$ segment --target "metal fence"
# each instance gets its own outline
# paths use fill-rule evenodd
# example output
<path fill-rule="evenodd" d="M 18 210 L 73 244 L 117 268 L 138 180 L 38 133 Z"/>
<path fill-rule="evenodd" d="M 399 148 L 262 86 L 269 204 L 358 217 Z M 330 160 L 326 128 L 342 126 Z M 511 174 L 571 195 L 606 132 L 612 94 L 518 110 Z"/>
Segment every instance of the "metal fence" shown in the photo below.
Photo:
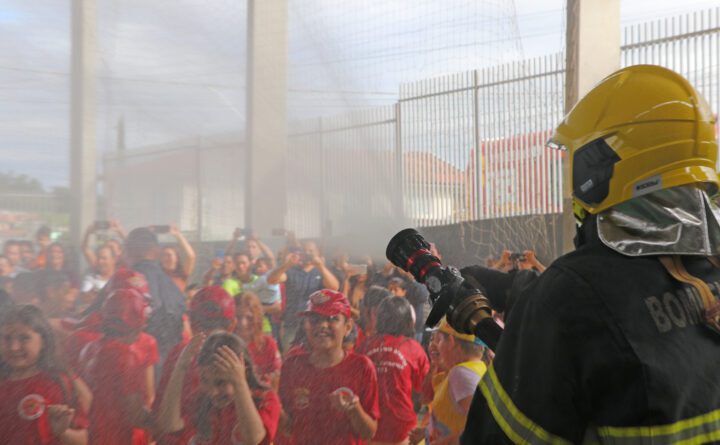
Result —
<path fill-rule="evenodd" d="M 653 64 L 665 66 L 685 76 L 704 96 L 713 110 L 717 114 L 720 108 L 720 7 L 625 27 L 622 38 L 622 67 L 637 64 Z"/>
<path fill-rule="evenodd" d="M 288 191 L 286 227 L 302 237 L 338 236 L 372 228 L 406 223 L 423 227 L 561 213 L 562 207 L 561 153 L 544 148 L 551 130 L 562 118 L 565 70 L 563 53 L 400 85 L 398 104 L 357 113 L 292 123 L 288 138 L 287 180 Z M 200 142 L 173 151 L 109 158 L 105 164 L 109 214 L 119 216 L 130 225 L 176 221 L 205 240 L 225 238 L 242 221 L 244 194 L 241 137 L 234 142 L 214 143 L 212 149 Z M 720 110 L 720 8 L 712 9 L 623 28 L 622 65 L 649 63 L 666 66 L 683 74 L 701 91 L 715 111 Z M 153 176 L 152 165 L 163 172 Z"/>
<path fill-rule="evenodd" d="M 243 144 L 239 135 L 228 135 L 215 138 L 194 140 L 166 147 L 110 154 L 104 157 L 104 178 L 105 214 L 102 218 L 117 218 L 127 227 L 174 223 L 193 239 L 199 241 L 228 240 L 235 227 L 242 227 L 244 223 L 244 155 Z"/>

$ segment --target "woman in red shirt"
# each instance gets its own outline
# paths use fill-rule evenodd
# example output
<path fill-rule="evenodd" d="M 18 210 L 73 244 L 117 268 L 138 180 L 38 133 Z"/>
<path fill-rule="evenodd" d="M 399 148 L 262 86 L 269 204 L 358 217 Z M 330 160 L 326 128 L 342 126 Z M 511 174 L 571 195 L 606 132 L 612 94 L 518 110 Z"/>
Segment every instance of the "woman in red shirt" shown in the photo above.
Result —
<path fill-rule="evenodd" d="M 2 399 L 0 406 L 0 438 L 5 443 L 16 445 L 85 445 L 88 439 L 86 419 L 80 407 L 73 379 L 59 367 L 56 357 L 56 347 L 52 329 L 38 307 L 30 305 L 7 308 L 0 325 L 0 392 Z"/>
<path fill-rule="evenodd" d="M 282 364 L 276 341 L 269 335 L 263 334 L 263 307 L 258 297 L 253 292 L 243 292 L 236 300 L 236 312 L 237 322 L 236 333 L 245 341 L 256 372 L 261 381 L 270 385 L 274 390 L 278 390 L 280 369 Z"/>
<path fill-rule="evenodd" d="M 310 295 L 307 310 L 302 313 L 308 348 L 286 359 L 281 372 L 280 391 L 284 409 L 288 417 L 288 430 L 296 445 L 363 445 L 375 434 L 379 413 L 377 376 L 372 362 L 366 357 L 343 349 L 343 340 L 352 327 L 351 308 L 344 295 L 335 291 L 324 289 Z"/>
<path fill-rule="evenodd" d="M 422 346 L 413 339 L 415 322 L 413 308 L 404 297 L 387 297 L 382 301 L 377 311 L 376 335 L 366 339 L 358 352 L 365 354 L 372 360 L 376 368 L 378 377 L 380 416 L 376 433 L 371 444 L 378 445 L 403 445 L 408 443 L 409 434 L 418 422 L 412 399 L 412 391 L 421 392 L 423 381 L 429 370 L 429 360 Z"/>
<path fill-rule="evenodd" d="M 163 434 L 179 432 L 187 428 L 196 432 L 190 443 L 206 445 L 260 444 L 267 445 L 272 443 L 277 429 L 281 408 L 278 396 L 258 380 L 251 366 L 246 366 L 250 362 L 243 340 L 230 333 L 218 332 L 206 338 L 204 334 L 196 335 L 180 355 L 160 404 L 156 421 L 157 429 Z M 200 374 L 200 389 L 191 403 L 192 407 L 184 417 L 181 410 L 182 388 L 185 374 L 196 355 Z"/>

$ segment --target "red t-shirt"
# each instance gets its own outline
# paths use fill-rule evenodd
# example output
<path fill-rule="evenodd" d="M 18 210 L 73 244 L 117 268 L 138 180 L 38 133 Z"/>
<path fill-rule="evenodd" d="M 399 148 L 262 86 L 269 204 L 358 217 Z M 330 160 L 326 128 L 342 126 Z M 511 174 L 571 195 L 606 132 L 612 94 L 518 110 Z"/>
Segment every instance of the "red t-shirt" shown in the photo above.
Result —
<path fill-rule="evenodd" d="M 380 442 L 398 442 L 407 438 L 411 430 L 416 426 L 417 420 L 412 401 L 412 390 L 421 391 L 423 381 L 429 370 L 429 361 L 423 348 L 417 341 L 403 336 L 395 336 L 378 334 L 369 338 L 359 347 L 358 352 L 367 355 L 374 363 L 378 376 L 380 416 L 376 433 L 373 440 Z"/>
<path fill-rule="evenodd" d="M 345 387 L 350 389 L 356 394 L 363 409 L 372 419 L 378 419 L 380 414 L 378 403 L 378 387 L 375 369 L 372 363 L 367 357 L 350 352 L 338 365 L 328 368 L 320 369 L 311 364 L 307 353 L 298 354 L 286 359 L 281 370 L 280 395 L 284 409 L 292 418 L 291 432 L 295 445 L 353 445 L 366 444 L 354 432 L 347 414 L 333 409 L 330 402 L 330 394 L 339 388 Z"/>
<path fill-rule="evenodd" d="M 248 352 L 252 361 L 259 378 L 265 383 L 269 382 L 268 376 L 280 370 L 282 362 L 276 341 L 270 335 L 264 335 L 262 341 L 263 345 L 259 347 L 255 342 L 248 343 Z"/>
<path fill-rule="evenodd" d="M 33 376 L 19 380 L 12 380 L 6 379 L 0 382 L 0 436 L 2 443 L 17 445 L 56 445 L 61 443 L 59 439 L 53 435 L 50 425 L 47 410 L 48 405 L 57 404 L 65 404 L 75 408 L 76 412 L 70 428 L 77 429 L 87 428 L 87 419 L 77 406 L 73 406 L 72 393 L 73 389 L 71 378 L 63 374 L 54 379 L 49 373 L 41 372 Z"/>
<path fill-rule="evenodd" d="M 131 349 L 137 356 L 139 365 L 145 368 L 153 366 L 159 362 L 159 355 L 156 338 L 151 335 L 141 331 L 137 340 L 131 345 Z"/>
<path fill-rule="evenodd" d="M 93 402 L 90 414 L 91 427 L 90 432 L 90 443 L 108 445 L 128 445 L 132 442 L 134 426 L 129 422 L 129 413 L 123 412 L 126 397 L 135 394 L 144 400 L 145 390 L 145 366 L 140 361 L 132 346 L 121 342 L 115 339 L 103 337 L 87 346 L 83 352 L 83 361 L 88 382 L 93 394 Z"/>
<path fill-rule="evenodd" d="M 209 408 L 211 438 L 204 440 L 197 436 L 196 413 L 200 411 L 203 398 L 201 394 L 197 393 L 187 412 L 182 416 L 187 429 L 192 431 L 189 443 L 195 445 L 234 445 L 243 443 L 243 439 L 236 427 L 237 421 L 234 404 L 229 405 L 221 409 Z M 274 439 L 278 426 L 281 409 L 280 401 L 276 393 L 270 390 L 254 392 L 253 396 L 256 401 L 256 407 L 266 431 L 265 437 L 260 444 L 269 445 Z"/>

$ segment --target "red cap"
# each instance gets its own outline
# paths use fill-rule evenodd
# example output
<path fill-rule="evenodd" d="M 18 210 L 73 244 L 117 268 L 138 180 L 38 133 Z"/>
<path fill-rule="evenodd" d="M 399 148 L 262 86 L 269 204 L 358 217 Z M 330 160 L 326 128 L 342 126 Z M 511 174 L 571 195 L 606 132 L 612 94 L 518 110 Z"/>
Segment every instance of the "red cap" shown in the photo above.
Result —
<path fill-rule="evenodd" d="M 332 316 L 342 314 L 348 319 L 351 315 L 351 308 L 346 297 L 342 293 L 328 289 L 322 289 L 310 295 L 306 310 L 300 313 L 300 315 L 307 315 L 311 313 L 315 313 L 327 316 Z"/>
<path fill-rule="evenodd" d="M 227 291 L 220 286 L 208 286 L 200 289 L 191 300 L 190 307 L 191 312 L 207 319 L 224 319 L 232 321 L 235 317 L 235 304 L 233 299 Z"/>
<path fill-rule="evenodd" d="M 149 297 L 149 287 L 146 278 L 142 273 L 127 268 L 123 268 L 116 271 L 103 289 L 103 291 L 109 294 L 118 289 L 133 289 L 135 290 L 144 296 Z"/>
<path fill-rule="evenodd" d="M 134 289 L 120 289 L 112 292 L 104 303 L 101 311 L 103 319 L 102 324 L 103 327 L 108 327 L 122 334 L 128 334 L 143 327 L 149 314 L 150 309 L 146 297 Z"/>

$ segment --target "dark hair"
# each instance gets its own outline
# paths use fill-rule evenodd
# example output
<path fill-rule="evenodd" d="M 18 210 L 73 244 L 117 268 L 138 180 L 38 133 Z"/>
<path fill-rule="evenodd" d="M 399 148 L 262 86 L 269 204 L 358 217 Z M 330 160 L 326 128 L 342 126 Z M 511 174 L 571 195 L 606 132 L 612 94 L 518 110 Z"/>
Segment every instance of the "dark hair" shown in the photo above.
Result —
<path fill-rule="evenodd" d="M 270 258 L 264 257 L 260 257 L 256 259 L 256 266 L 258 262 L 259 263 L 263 263 L 269 268 L 267 269 L 272 269 L 272 262 Z"/>
<path fill-rule="evenodd" d="M 51 231 L 50 227 L 44 225 L 40 227 L 39 227 L 36 232 L 36 238 L 42 236 L 51 236 Z"/>
<path fill-rule="evenodd" d="M 40 335 L 43 344 L 39 354 L 37 365 L 39 369 L 54 375 L 65 372 L 65 368 L 60 360 L 58 355 L 54 332 L 41 310 L 37 307 L 32 305 L 21 305 L 17 306 L 10 306 L 4 309 L 4 313 L 0 321 L 0 328 L 12 323 L 20 323 L 26 325 Z M 3 363 L 0 368 L 0 376 L 6 377 L 10 371 Z"/>
<path fill-rule="evenodd" d="M 407 283 L 403 278 L 397 277 L 392 277 L 388 282 L 387 287 L 390 287 L 391 285 L 395 285 L 405 290 L 407 289 Z"/>
<path fill-rule="evenodd" d="M 362 301 L 362 306 L 366 308 L 372 308 L 380 305 L 381 302 L 386 298 L 392 296 L 392 293 L 387 289 L 380 286 L 374 285 L 369 287 Z"/>
<path fill-rule="evenodd" d="M 251 257 L 250 254 L 246 251 L 240 251 L 233 254 L 233 258 L 234 260 L 239 257 L 242 256 L 246 256 L 250 261 Z"/>
<path fill-rule="evenodd" d="M 343 344 L 347 344 L 350 343 L 354 345 L 357 341 L 358 334 L 357 325 L 353 322 L 352 329 L 348 333 L 343 339 Z"/>
<path fill-rule="evenodd" d="M 19 244 L 20 244 L 18 240 L 11 239 L 11 240 L 6 241 L 3 246 L 3 250 L 6 250 L 8 247 L 13 246 L 19 246 Z"/>
<path fill-rule="evenodd" d="M 156 234 L 147 227 L 140 227 L 132 230 L 128 235 L 126 239 L 124 249 L 132 259 L 139 259 L 158 246 L 158 239 Z"/>
<path fill-rule="evenodd" d="M 48 375 L 61 389 L 64 399 L 72 408 L 77 408 L 78 404 L 77 396 L 66 368 L 59 355 L 54 333 L 52 328 L 39 308 L 32 305 L 9 305 L 8 307 L 4 307 L 0 319 L 0 328 L 12 323 L 18 323 L 26 325 L 33 331 L 39 334 L 42 340 L 42 346 L 38 358 L 37 367 Z M 0 379 L 8 377 L 12 370 L 0 359 Z"/>
<path fill-rule="evenodd" d="M 40 270 L 35 272 L 24 272 L 20 273 L 13 278 L 13 290 L 12 295 L 18 303 L 26 303 L 30 301 L 18 301 L 18 295 L 23 294 L 27 295 L 28 294 L 38 299 L 43 298 L 44 294 L 41 284 L 42 273 Z"/>
<path fill-rule="evenodd" d="M 414 338 L 413 308 L 404 297 L 387 297 L 380 303 L 377 314 L 376 331 L 379 334 L 384 334 L 396 336 L 404 336 Z"/>
<path fill-rule="evenodd" d="M 22 246 L 26 246 L 30 248 L 34 251 L 34 244 L 32 241 L 28 240 L 22 240 L 17 243 L 22 247 Z"/>
<path fill-rule="evenodd" d="M 227 346 L 239 356 L 243 357 L 246 367 L 246 378 L 250 389 L 254 391 L 265 391 L 270 389 L 260 381 L 255 374 L 254 367 L 249 355 L 245 342 L 237 335 L 225 332 L 219 332 L 211 335 L 206 339 L 197 356 L 197 362 L 198 366 L 213 366 L 215 354 L 223 346 Z M 206 439 L 212 438 L 212 422 L 210 417 L 212 409 L 211 399 L 204 395 L 200 401 L 199 408 L 195 414 L 195 422 L 200 437 Z M 256 399 L 255 402 L 256 406 L 260 401 Z"/>
<path fill-rule="evenodd" d="M 54 288 L 59 287 L 66 283 L 71 283 L 70 277 L 65 273 L 61 271 L 49 270 L 45 270 L 40 273 L 39 280 L 41 284 L 41 289 L 40 296 L 45 300 L 48 296 L 47 292 L 49 288 Z"/>
<path fill-rule="evenodd" d="M 163 250 L 168 249 L 172 250 L 175 254 L 177 259 L 175 269 L 170 272 L 176 276 L 185 280 L 189 278 L 185 272 L 183 264 L 183 259 L 178 248 L 174 246 L 163 246 Z"/>

